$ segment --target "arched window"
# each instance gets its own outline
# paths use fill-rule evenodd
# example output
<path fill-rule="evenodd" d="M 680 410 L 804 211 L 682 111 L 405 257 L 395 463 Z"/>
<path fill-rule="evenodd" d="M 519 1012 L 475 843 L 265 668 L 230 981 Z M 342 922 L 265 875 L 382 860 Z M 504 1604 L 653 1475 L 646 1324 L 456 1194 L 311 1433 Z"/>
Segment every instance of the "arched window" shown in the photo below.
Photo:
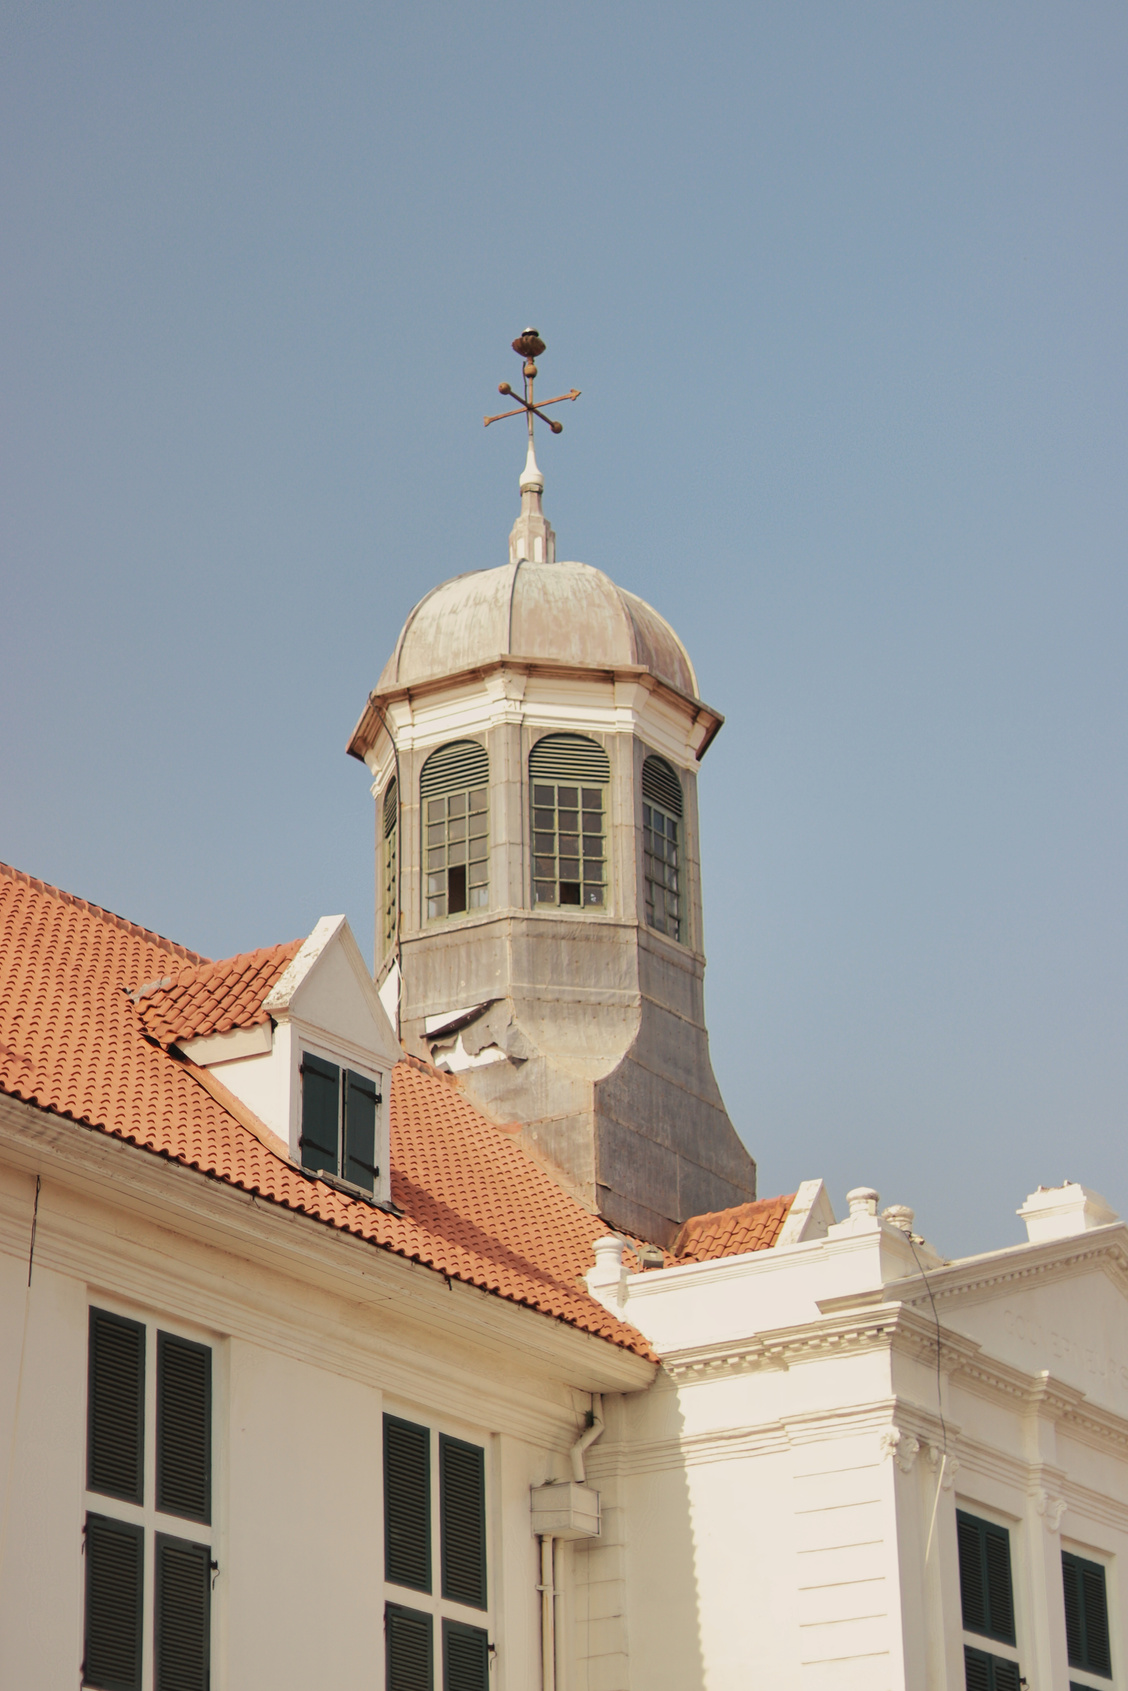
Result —
<path fill-rule="evenodd" d="M 592 739 L 572 734 L 553 734 L 539 740 L 530 751 L 529 768 L 532 807 L 534 905 L 603 907 L 607 884 L 605 850 L 609 761 L 605 749 Z"/>
<path fill-rule="evenodd" d="M 382 956 L 386 956 L 393 946 L 396 938 L 398 910 L 398 877 L 397 854 L 398 819 L 398 782 L 394 774 L 385 789 L 382 812 L 383 844 L 382 871 Z"/>
<path fill-rule="evenodd" d="M 643 764 L 642 783 L 644 839 L 644 867 L 646 918 L 648 925 L 676 940 L 681 940 L 679 836 L 683 811 L 682 790 L 675 771 L 663 758 L 648 756 Z"/>
<path fill-rule="evenodd" d="M 486 907 L 488 900 L 488 754 L 482 744 L 468 740 L 451 743 L 432 753 L 425 763 L 419 780 L 424 834 L 426 920 L 437 920 Z"/>

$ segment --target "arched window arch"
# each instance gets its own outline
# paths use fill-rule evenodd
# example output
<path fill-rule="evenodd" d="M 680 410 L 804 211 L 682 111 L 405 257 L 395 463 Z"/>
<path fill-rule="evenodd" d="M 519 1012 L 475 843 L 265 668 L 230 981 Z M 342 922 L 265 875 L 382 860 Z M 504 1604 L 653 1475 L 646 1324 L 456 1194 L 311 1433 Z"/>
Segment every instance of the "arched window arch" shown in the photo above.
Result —
<path fill-rule="evenodd" d="M 681 785 L 672 765 L 652 754 L 645 759 L 642 772 L 644 869 L 646 920 L 651 927 L 679 941 L 682 937 L 680 858 L 683 800 Z"/>
<path fill-rule="evenodd" d="M 462 740 L 441 747 L 428 757 L 420 774 L 420 798 L 423 817 L 424 901 L 427 921 L 439 920 L 488 906 L 488 803 L 489 763 L 486 748 L 476 741 Z"/>
<path fill-rule="evenodd" d="M 382 944 L 381 956 L 386 956 L 393 946 L 396 938 L 398 911 L 398 870 L 397 853 L 398 831 L 398 778 L 393 774 L 384 792 L 382 811 L 382 920 L 381 928 Z"/>
<path fill-rule="evenodd" d="M 603 908 L 608 893 L 605 851 L 610 767 L 606 750 L 593 739 L 573 734 L 552 734 L 537 741 L 529 755 L 529 773 L 532 804 L 533 895 L 536 906 L 577 906 Z"/>

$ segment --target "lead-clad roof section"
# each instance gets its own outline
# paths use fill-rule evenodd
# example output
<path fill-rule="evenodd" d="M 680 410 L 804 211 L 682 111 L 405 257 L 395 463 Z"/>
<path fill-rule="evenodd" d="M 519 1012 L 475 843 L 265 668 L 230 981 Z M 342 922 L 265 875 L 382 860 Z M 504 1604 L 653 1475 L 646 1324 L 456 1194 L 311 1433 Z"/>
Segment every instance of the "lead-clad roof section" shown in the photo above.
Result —
<path fill-rule="evenodd" d="M 411 613 L 379 681 L 376 693 L 457 673 L 505 656 L 545 660 L 593 668 L 639 665 L 693 699 L 698 697 L 697 679 L 687 651 L 669 623 L 646 602 L 618 586 L 601 571 L 579 562 L 537 564 L 525 561 L 456 577 L 433 589 Z"/>

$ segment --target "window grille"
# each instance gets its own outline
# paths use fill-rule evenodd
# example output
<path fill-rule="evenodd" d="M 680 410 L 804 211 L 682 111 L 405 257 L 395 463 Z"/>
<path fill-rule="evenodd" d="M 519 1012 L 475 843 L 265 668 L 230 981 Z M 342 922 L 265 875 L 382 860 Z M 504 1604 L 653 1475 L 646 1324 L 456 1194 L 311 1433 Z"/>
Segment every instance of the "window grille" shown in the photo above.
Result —
<path fill-rule="evenodd" d="M 428 758 L 421 773 L 420 789 L 425 831 L 425 907 L 428 922 L 462 914 L 488 906 L 488 753 L 478 742 L 462 741 L 441 748 Z"/>
<path fill-rule="evenodd" d="M 385 789 L 382 816 L 383 832 L 382 919 L 382 955 L 387 955 L 395 943 L 398 921 L 398 872 L 397 855 L 398 833 L 398 781 L 394 775 Z"/>
<path fill-rule="evenodd" d="M 681 940 L 680 883 L 680 831 L 683 806 L 681 788 L 674 770 L 662 759 L 651 755 L 645 760 L 642 773 L 645 903 L 647 925 L 677 940 Z"/>
<path fill-rule="evenodd" d="M 532 812 L 534 903 L 540 905 L 603 907 L 606 899 L 606 799 L 611 767 L 605 750 L 597 742 L 578 735 L 548 735 L 533 746 L 529 760 Z"/>

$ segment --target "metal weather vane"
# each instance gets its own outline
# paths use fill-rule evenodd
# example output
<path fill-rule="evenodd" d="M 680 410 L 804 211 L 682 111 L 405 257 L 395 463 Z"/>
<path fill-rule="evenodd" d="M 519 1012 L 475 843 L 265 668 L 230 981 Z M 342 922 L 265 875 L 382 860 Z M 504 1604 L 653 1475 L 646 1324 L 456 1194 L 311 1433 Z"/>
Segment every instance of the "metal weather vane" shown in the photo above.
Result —
<path fill-rule="evenodd" d="M 563 424 L 545 415 L 543 408 L 565 401 L 575 401 L 580 395 L 580 390 L 573 390 L 538 403 L 534 403 L 534 384 L 537 373 L 536 358 L 547 349 L 535 328 L 527 328 L 512 344 L 513 350 L 523 358 L 524 397 L 513 410 L 484 418 L 484 426 L 507 417 L 526 414 L 530 444 L 533 440 L 534 418 L 539 417 L 555 435 L 562 432 Z M 501 382 L 498 391 L 505 396 L 519 397 L 508 382 Z"/>

